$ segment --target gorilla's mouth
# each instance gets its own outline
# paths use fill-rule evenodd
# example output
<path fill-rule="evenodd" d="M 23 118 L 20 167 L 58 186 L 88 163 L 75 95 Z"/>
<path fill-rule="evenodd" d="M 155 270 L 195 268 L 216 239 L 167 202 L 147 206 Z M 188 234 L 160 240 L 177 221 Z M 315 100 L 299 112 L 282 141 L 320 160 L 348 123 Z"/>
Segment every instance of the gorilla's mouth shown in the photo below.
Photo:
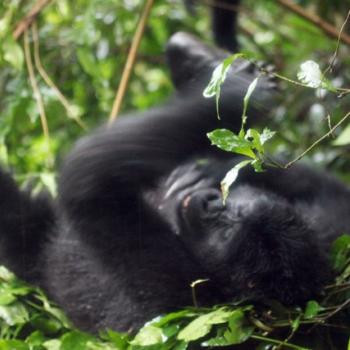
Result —
<path fill-rule="evenodd" d="M 191 199 L 191 195 L 187 195 L 183 200 L 182 202 L 182 206 L 185 211 L 188 206 Z"/>
<path fill-rule="evenodd" d="M 180 212 L 181 218 L 186 224 L 186 226 L 192 230 L 195 229 L 197 230 L 203 226 L 203 225 L 213 221 L 218 220 L 220 215 L 225 208 L 222 199 L 220 191 L 216 189 L 212 188 L 205 188 L 203 189 L 197 189 L 189 193 L 186 193 L 181 200 L 180 208 Z"/>

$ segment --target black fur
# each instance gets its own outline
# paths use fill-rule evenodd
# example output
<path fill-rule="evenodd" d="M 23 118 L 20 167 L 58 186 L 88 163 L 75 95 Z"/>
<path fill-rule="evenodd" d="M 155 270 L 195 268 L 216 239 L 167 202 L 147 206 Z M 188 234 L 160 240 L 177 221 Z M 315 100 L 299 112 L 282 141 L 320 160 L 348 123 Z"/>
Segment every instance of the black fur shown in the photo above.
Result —
<path fill-rule="evenodd" d="M 214 0 L 207 3 L 211 8 L 211 16 L 212 22 L 211 24 L 213 35 L 214 40 L 217 45 L 222 48 L 232 52 L 238 52 L 238 45 L 236 32 L 237 22 L 237 14 L 239 6 L 241 2 L 240 0 Z M 196 4 L 202 2 L 197 0 L 184 0 L 191 13 L 195 13 L 194 8 Z"/>
<path fill-rule="evenodd" d="M 328 174 L 298 164 L 289 170 L 271 169 L 259 175 L 248 169 L 242 172 L 224 207 L 219 193 L 220 179 L 240 159 L 211 147 L 205 133 L 217 127 L 229 127 L 238 132 L 241 122 L 242 100 L 248 86 L 257 73 L 252 65 L 239 61 L 230 71 L 223 87 L 220 104 L 221 120 L 217 119 L 214 99 L 204 99 L 201 95 L 213 69 L 226 55 L 219 50 L 208 48 L 189 35 L 178 33 L 172 37 L 167 49 L 168 60 L 178 91 L 172 100 L 163 106 L 135 116 L 123 117 L 109 127 L 105 126 L 79 141 L 64 163 L 60 174 L 59 197 L 55 214 L 57 223 L 34 201 L 30 206 L 26 194 L 21 195 L 6 174 L 1 176 L 0 189 L 7 197 L 1 199 L 0 224 L 3 261 L 23 277 L 31 279 L 28 267 L 14 263 L 14 256 L 32 257 L 32 267 L 40 267 L 40 275 L 32 280 L 39 284 L 62 306 L 78 327 L 92 332 L 108 327 L 122 331 L 135 330 L 148 320 L 160 314 L 192 304 L 190 283 L 199 279 L 210 279 L 198 287 L 197 298 L 201 305 L 209 305 L 244 297 L 275 298 L 289 304 L 300 303 L 318 294 L 330 275 L 327 257 L 330 242 L 340 234 L 350 231 L 350 191 Z M 266 103 L 275 83 L 264 77 L 250 102 L 258 109 Z M 17 256 L 15 239 L 24 239 L 31 244 L 28 253 L 21 244 Z M 248 119 L 255 121 L 264 114 L 251 108 Z M 21 237 L 16 226 L 21 221 Z M 52 230 L 48 231 L 47 222 L 52 222 Z M 22 205 L 28 209 L 19 212 Z"/>

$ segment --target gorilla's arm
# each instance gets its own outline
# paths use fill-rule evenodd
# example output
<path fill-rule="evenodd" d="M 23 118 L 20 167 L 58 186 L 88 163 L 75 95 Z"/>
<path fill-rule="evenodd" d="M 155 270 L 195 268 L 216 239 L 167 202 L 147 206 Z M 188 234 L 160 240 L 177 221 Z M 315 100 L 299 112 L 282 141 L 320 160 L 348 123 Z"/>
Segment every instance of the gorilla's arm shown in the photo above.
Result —
<path fill-rule="evenodd" d="M 54 216 L 50 199 L 45 193 L 35 197 L 32 197 L 29 192 L 19 190 L 17 185 L 9 174 L 0 169 L 0 264 L 4 264 L 8 267 L 20 277 L 25 278 L 29 281 L 35 283 L 38 276 L 38 274 L 35 268 L 40 257 L 42 244 L 46 241 L 49 231 L 53 225 L 54 221 Z"/>
<path fill-rule="evenodd" d="M 236 131 L 240 129 L 243 99 L 250 83 L 257 75 L 257 71 L 247 62 L 237 61 L 228 73 L 225 83 L 222 87 L 220 102 L 220 122 L 217 117 L 215 99 L 204 99 L 202 93 L 209 80 L 213 69 L 228 55 L 221 51 L 209 48 L 194 37 L 185 33 L 177 33 L 170 40 L 167 47 L 167 58 L 177 90 L 175 98 L 162 107 L 140 114 L 120 119 L 112 125 L 103 127 L 93 134 L 80 141 L 65 162 L 62 170 L 59 190 L 62 208 L 68 215 L 76 215 L 76 219 L 84 217 L 93 220 L 98 215 L 110 216 L 109 209 L 114 213 L 125 214 L 124 208 L 130 211 L 142 194 L 143 189 L 151 188 L 161 176 L 167 173 L 187 159 L 194 156 L 205 157 L 212 152 L 218 158 L 228 156 L 210 145 L 205 133 L 217 127 L 228 127 Z M 259 109 L 262 101 L 269 97 L 276 84 L 267 77 L 261 80 L 250 101 L 250 105 Z M 255 116 L 252 110 L 249 116 Z M 262 116 L 259 111 L 256 116 Z"/>
<path fill-rule="evenodd" d="M 60 184 L 60 200 L 66 210 L 71 214 L 75 212 L 87 217 L 85 210 L 93 216 L 99 206 L 103 204 L 105 211 L 110 206 L 114 209 L 118 208 L 118 213 L 122 208 L 133 204 L 142 190 L 154 186 L 159 177 L 169 172 L 183 161 L 195 154 L 209 152 L 210 145 L 205 133 L 214 128 L 217 123 L 214 106 L 195 107 L 188 108 L 185 101 L 176 101 L 172 104 L 140 115 L 124 117 L 109 127 L 105 125 L 93 134 L 81 140 L 66 160 L 61 173 Z"/>
<path fill-rule="evenodd" d="M 221 47 L 233 52 L 237 52 L 238 48 L 238 45 L 236 37 L 237 15 L 238 7 L 241 0 L 223 0 L 219 1 L 215 1 L 213 6 L 212 15 L 212 23 L 214 38 L 215 42 Z"/>

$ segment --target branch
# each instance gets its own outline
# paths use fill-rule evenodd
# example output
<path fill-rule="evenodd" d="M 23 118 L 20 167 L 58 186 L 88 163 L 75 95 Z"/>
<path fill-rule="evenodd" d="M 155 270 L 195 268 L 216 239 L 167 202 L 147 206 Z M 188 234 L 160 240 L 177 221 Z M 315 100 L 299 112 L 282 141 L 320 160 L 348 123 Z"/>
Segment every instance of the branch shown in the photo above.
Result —
<path fill-rule="evenodd" d="M 336 124 L 324 135 L 316 141 L 298 156 L 296 158 L 285 165 L 283 167 L 286 169 L 290 167 L 302 158 L 317 145 L 325 139 L 333 134 L 336 129 L 350 116 L 350 112 L 349 112 Z"/>
<path fill-rule="evenodd" d="M 312 23 L 318 27 L 327 35 L 332 38 L 338 39 L 338 35 L 340 40 L 341 41 L 350 47 L 350 35 L 343 32 L 339 37 L 339 32 L 337 28 L 336 28 L 328 22 L 324 20 L 320 17 L 315 14 L 306 11 L 300 6 L 296 4 L 289 0 L 276 0 L 280 5 Z"/>
<path fill-rule="evenodd" d="M 34 47 L 34 59 L 35 67 L 40 75 L 48 86 L 51 88 L 56 95 L 58 100 L 62 104 L 65 109 L 67 113 L 69 118 L 73 119 L 80 127 L 86 130 L 87 128 L 83 122 L 79 117 L 75 115 L 73 108 L 65 97 L 59 89 L 54 83 L 44 68 L 41 62 L 39 44 L 39 36 L 36 21 L 34 21 L 31 27 Z"/>
<path fill-rule="evenodd" d="M 24 47 L 25 59 L 28 71 L 29 76 L 29 80 L 33 90 L 35 100 L 36 100 L 39 112 L 41 122 L 43 131 L 48 152 L 50 151 L 50 138 L 48 125 L 47 118 L 45 111 L 43 99 L 41 94 L 39 88 L 37 81 L 35 77 L 34 69 L 31 54 L 30 48 L 28 31 L 24 31 Z M 50 163 L 52 159 L 48 159 L 48 163 Z"/>
<path fill-rule="evenodd" d="M 114 101 L 111 113 L 110 112 L 109 122 L 112 122 L 117 116 L 119 112 L 121 105 L 127 86 L 129 79 L 136 57 L 137 53 L 144 30 L 146 23 L 148 17 L 153 4 L 153 0 L 147 0 L 146 4 L 136 30 L 131 46 L 124 69 L 122 75 L 118 90 Z"/>
<path fill-rule="evenodd" d="M 33 22 L 39 14 L 43 9 L 43 8 L 49 4 L 51 0 L 37 0 L 37 1 L 27 15 L 16 25 L 16 29 L 14 30 L 13 35 L 14 39 L 17 40 L 28 28 Z"/>

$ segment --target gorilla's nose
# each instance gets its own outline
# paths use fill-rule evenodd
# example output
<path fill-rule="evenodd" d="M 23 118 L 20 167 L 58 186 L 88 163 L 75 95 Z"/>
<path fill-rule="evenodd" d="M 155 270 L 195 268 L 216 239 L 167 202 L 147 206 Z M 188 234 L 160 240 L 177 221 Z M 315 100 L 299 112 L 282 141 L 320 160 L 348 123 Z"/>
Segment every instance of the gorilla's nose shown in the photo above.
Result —
<path fill-rule="evenodd" d="M 191 216 L 202 217 L 209 217 L 213 215 L 217 214 L 217 212 L 223 208 L 223 202 L 221 192 L 215 189 L 201 189 L 189 195 L 184 199 L 183 204 L 184 209 L 189 213 L 187 214 Z"/>

